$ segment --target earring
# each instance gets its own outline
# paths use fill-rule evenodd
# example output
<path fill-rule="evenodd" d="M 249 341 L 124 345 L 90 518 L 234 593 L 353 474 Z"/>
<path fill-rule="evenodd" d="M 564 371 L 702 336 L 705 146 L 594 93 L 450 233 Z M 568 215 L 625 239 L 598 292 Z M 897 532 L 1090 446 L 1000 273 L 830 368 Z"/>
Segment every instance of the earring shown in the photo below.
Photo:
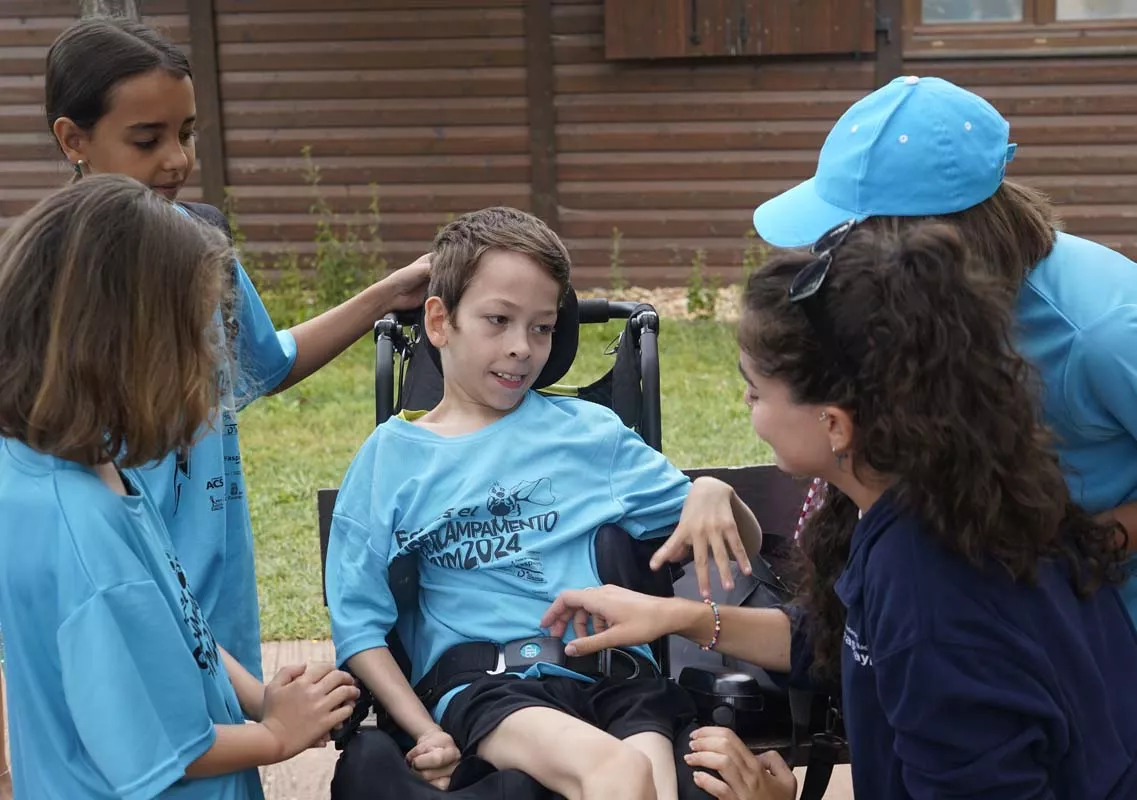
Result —
<path fill-rule="evenodd" d="M 80 159 L 73 165 L 75 176 L 77 178 L 83 177 L 83 169 L 84 161 Z"/>

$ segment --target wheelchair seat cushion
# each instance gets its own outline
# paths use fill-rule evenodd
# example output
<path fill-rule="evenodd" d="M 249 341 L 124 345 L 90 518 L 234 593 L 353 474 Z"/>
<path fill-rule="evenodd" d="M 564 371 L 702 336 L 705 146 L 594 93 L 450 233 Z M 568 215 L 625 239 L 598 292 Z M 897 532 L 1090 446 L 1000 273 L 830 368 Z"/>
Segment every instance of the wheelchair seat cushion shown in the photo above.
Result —
<path fill-rule="evenodd" d="M 628 679 L 610 678 L 591 683 L 556 675 L 539 679 L 523 679 L 509 674 L 478 679 L 460 692 L 450 701 L 442 720 L 442 727 L 449 732 L 464 755 L 474 755 L 481 741 L 495 730 L 505 718 L 522 709 L 533 707 L 551 708 L 582 720 L 621 739 L 640 733 L 656 732 L 671 740 L 696 718 L 696 709 L 692 698 L 673 681 L 657 676 Z"/>

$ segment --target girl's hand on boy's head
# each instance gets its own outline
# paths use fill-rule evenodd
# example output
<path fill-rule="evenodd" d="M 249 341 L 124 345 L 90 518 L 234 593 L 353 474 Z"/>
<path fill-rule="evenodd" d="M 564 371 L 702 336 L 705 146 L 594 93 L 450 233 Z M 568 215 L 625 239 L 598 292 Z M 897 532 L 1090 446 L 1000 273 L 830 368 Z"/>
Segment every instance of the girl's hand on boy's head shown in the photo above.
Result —
<path fill-rule="evenodd" d="M 410 264 L 389 275 L 375 286 L 382 289 L 383 305 L 382 313 L 386 315 L 389 311 L 414 309 L 424 304 L 430 276 L 431 254 L 424 254 Z"/>
<path fill-rule="evenodd" d="M 461 758 L 461 754 L 452 737 L 440 728 L 434 728 L 421 735 L 412 749 L 406 755 L 407 762 L 422 778 L 437 788 L 445 791 L 449 788 L 450 778 Z"/>
<path fill-rule="evenodd" d="M 683 758 L 690 767 L 713 770 L 719 774 L 718 778 L 705 771 L 695 770 L 695 782 L 699 787 L 718 800 L 795 800 L 797 793 L 797 780 L 785 761 L 774 751 L 755 756 L 731 729 L 709 727 L 698 729 L 692 733 L 690 745 L 692 752 Z"/>
<path fill-rule="evenodd" d="M 744 574 L 749 574 L 751 567 L 739 530 L 734 511 L 734 491 L 730 485 L 717 479 L 704 476 L 694 481 L 682 510 L 679 522 L 674 532 L 652 557 L 650 567 L 656 571 L 668 562 L 679 562 L 692 552 L 699 589 L 703 597 L 711 598 L 709 562 L 708 556 L 715 561 L 723 588 L 730 591 L 733 587 L 730 559 L 732 555 Z"/>
<path fill-rule="evenodd" d="M 330 664 L 313 664 L 283 667 L 265 689 L 263 726 L 272 733 L 279 746 L 281 760 L 285 760 L 314 745 L 350 716 L 354 702 L 360 694 L 351 675 L 335 668 Z"/>

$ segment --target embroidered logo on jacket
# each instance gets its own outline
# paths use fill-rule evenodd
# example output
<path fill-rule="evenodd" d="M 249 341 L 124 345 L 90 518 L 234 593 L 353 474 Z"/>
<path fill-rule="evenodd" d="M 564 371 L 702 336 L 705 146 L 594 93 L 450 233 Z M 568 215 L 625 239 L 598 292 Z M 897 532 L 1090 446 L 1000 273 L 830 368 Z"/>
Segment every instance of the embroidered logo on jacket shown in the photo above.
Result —
<path fill-rule="evenodd" d="M 853 659 L 856 664 L 863 666 L 871 667 L 873 663 L 868 649 L 868 645 L 861 642 L 859 634 L 846 625 L 844 632 L 844 644 L 850 651 Z"/>

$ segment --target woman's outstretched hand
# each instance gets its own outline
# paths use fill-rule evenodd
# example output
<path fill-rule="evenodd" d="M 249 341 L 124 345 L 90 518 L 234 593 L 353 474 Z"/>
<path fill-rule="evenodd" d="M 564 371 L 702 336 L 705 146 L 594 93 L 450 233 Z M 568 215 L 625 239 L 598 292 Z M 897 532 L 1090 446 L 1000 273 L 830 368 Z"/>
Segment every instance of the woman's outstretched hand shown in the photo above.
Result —
<path fill-rule="evenodd" d="M 698 786 L 718 800 L 795 800 L 797 792 L 797 780 L 785 761 L 775 751 L 754 755 L 732 730 L 724 728 L 709 727 L 698 729 L 692 733 L 690 747 L 693 752 L 684 757 L 690 767 L 714 770 L 720 777 L 696 769 L 695 781 Z"/>
<path fill-rule="evenodd" d="M 674 631 L 676 627 L 668 610 L 671 606 L 667 599 L 640 594 L 617 586 L 608 585 L 600 587 L 563 591 L 545 613 L 540 623 L 541 627 L 549 630 L 549 635 L 558 638 L 563 636 L 568 626 L 572 625 L 576 638 L 565 647 L 568 655 L 586 655 L 608 648 L 645 644 Z M 589 621 L 594 633 L 589 632 Z"/>

